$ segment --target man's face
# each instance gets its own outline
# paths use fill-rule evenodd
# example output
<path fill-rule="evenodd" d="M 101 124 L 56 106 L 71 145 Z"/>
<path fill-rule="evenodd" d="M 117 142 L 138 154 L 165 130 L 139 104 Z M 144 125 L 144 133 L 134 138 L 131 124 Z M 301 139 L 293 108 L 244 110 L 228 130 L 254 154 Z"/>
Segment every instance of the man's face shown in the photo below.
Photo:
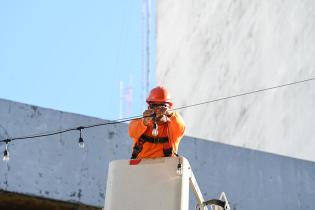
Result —
<path fill-rule="evenodd" d="M 169 109 L 170 107 L 168 103 L 159 102 L 155 102 L 153 103 L 149 103 L 149 109 L 157 110 L 158 109 Z"/>

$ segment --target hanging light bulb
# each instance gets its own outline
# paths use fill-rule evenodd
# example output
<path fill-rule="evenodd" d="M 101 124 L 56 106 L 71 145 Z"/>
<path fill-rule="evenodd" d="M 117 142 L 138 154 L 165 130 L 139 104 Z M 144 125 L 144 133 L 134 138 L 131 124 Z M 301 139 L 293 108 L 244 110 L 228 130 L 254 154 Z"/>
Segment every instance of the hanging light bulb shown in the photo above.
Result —
<path fill-rule="evenodd" d="M 5 141 L 6 145 L 5 144 L 5 149 L 3 155 L 3 161 L 9 161 L 9 157 L 8 144 L 10 141 L 9 139 Z"/>
<path fill-rule="evenodd" d="M 84 148 L 85 147 L 83 138 L 81 137 L 80 136 L 79 141 L 78 143 L 80 148 Z"/>
<path fill-rule="evenodd" d="M 182 175 L 183 174 L 182 165 L 181 163 L 178 163 L 176 172 L 178 175 Z"/>
<path fill-rule="evenodd" d="M 156 120 L 155 118 L 153 126 L 152 134 L 155 138 L 158 134 L 158 126 Z"/>
<path fill-rule="evenodd" d="M 179 160 L 177 167 L 176 173 L 179 175 L 182 175 L 183 173 L 183 169 L 181 161 L 181 159 L 178 155 L 178 154 L 175 153 L 175 154 L 178 158 L 178 162 Z"/>
<path fill-rule="evenodd" d="M 82 137 L 82 129 L 85 129 L 83 127 L 79 127 L 78 129 L 80 133 L 80 135 L 78 143 L 80 148 L 84 148 L 85 146 L 84 141 Z"/>

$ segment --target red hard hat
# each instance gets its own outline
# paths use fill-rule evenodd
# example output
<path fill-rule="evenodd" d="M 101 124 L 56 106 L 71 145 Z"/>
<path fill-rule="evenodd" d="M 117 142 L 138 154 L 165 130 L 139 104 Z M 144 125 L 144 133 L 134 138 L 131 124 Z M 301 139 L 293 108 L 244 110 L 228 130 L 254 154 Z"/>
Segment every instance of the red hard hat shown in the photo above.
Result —
<path fill-rule="evenodd" d="M 157 86 L 150 91 L 149 95 L 146 100 L 147 103 L 154 102 L 160 102 L 169 103 L 171 107 L 173 104 L 170 93 L 165 87 L 161 86 Z"/>

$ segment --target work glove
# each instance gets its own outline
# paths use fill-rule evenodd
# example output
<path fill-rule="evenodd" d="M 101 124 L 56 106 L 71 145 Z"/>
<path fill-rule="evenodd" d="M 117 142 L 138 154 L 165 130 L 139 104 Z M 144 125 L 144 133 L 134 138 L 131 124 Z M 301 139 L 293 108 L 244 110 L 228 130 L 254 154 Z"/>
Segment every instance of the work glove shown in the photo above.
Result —
<path fill-rule="evenodd" d="M 167 107 L 157 107 L 159 108 L 155 109 L 155 113 L 156 115 L 157 121 L 165 123 L 169 121 L 169 116 L 170 118 L 173 113 L 173 111 Z"/>
<path fill-rule="evenodd" d="M 154 111 L 153 109 L 147 109 L 149 110 L 145 110 L 143 113 L 143 124 L 146 126 L 148 126 L 150 122 L 151 120 L 152 122 Z"/>

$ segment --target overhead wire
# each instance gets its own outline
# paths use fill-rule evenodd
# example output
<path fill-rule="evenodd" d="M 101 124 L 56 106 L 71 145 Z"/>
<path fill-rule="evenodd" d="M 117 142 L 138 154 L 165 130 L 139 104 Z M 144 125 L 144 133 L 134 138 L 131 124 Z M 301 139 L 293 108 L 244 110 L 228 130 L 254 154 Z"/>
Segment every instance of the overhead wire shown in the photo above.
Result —
<path fill-rule="evenodd" d="M 81 130 L 90 128 L 108 125 L 117 124 L 125 122 L 127 122 L 134 119 L 138 119 L 142 118 L 142 114 L 141 116 L 137 116 L 125 118 L 118 119 L 113 121 L 106 122 L 94 124 L 89 125 L 85 126 L 74 127 L 60 130 L 58 131 L 53 131 L 47 132 L 40 134 L 29 135 L 25 136 L 9 138 L 4 139 L 0 140 L 0 142 L 5 142 L 9 141 L 9 142 L 17 140 L 28 139 L 33 138 L 37 138 L 50 136 L 60 134 L 71 131 Z"/>
<path fill-rule="evenodd" d="M 132 120 L 139 119 L 143 118 L 142 114 L 137 116 L 123 118 L 112 121 L 93 124 L 89 125 L 70 128 L 64 129 L 57 131 L 51 131 L 40 134 L 29 135 L 25 136 L 9 138 L 4 139 L 0 140 L 0 142 L 5 142 L 6 144 L 12 141 L 19 140 L 37 138 L 50 136 L 78 130 L 80 131 L 85 129 L 102 126 L 117 124 L 130 121 Z M 315 77 L 307 79 L 293 82 L 274 86 L 243 93 L 238 94 L 225 97 L 219 98 L 213 100 L 209 100 L 202 102 L 194 104 L 184 106 L 172 109 L 173 110 L 179 110 L 188 108 L 216 102 L 230 99 L 247 95 L 254 94 L 284 87 L 294 85 L 311 81 L 315 80 Z"/>
<path fill-rule="evenodd" d="M 312 78 L 311 78 L 299 81 L 283 84 L 275 86 L 262 89 L 252 91 L 238 94 L 230 96 L 220 98 L 212 100 L 210 100 L 198 103 L 185 106 L 180 107 L 178 108 L 173 109 L 175 110 L 179 110 L 196 106 L 198 106 L 202 105 L 216 102 L 230 99 L 247 95 L 258 93 L 274 89 L 276 89 L 288 86 L 295 85 L 301 83 L 307 82 L 310 81 L 315 80 L 315 77 L 314 77 Z"/>

